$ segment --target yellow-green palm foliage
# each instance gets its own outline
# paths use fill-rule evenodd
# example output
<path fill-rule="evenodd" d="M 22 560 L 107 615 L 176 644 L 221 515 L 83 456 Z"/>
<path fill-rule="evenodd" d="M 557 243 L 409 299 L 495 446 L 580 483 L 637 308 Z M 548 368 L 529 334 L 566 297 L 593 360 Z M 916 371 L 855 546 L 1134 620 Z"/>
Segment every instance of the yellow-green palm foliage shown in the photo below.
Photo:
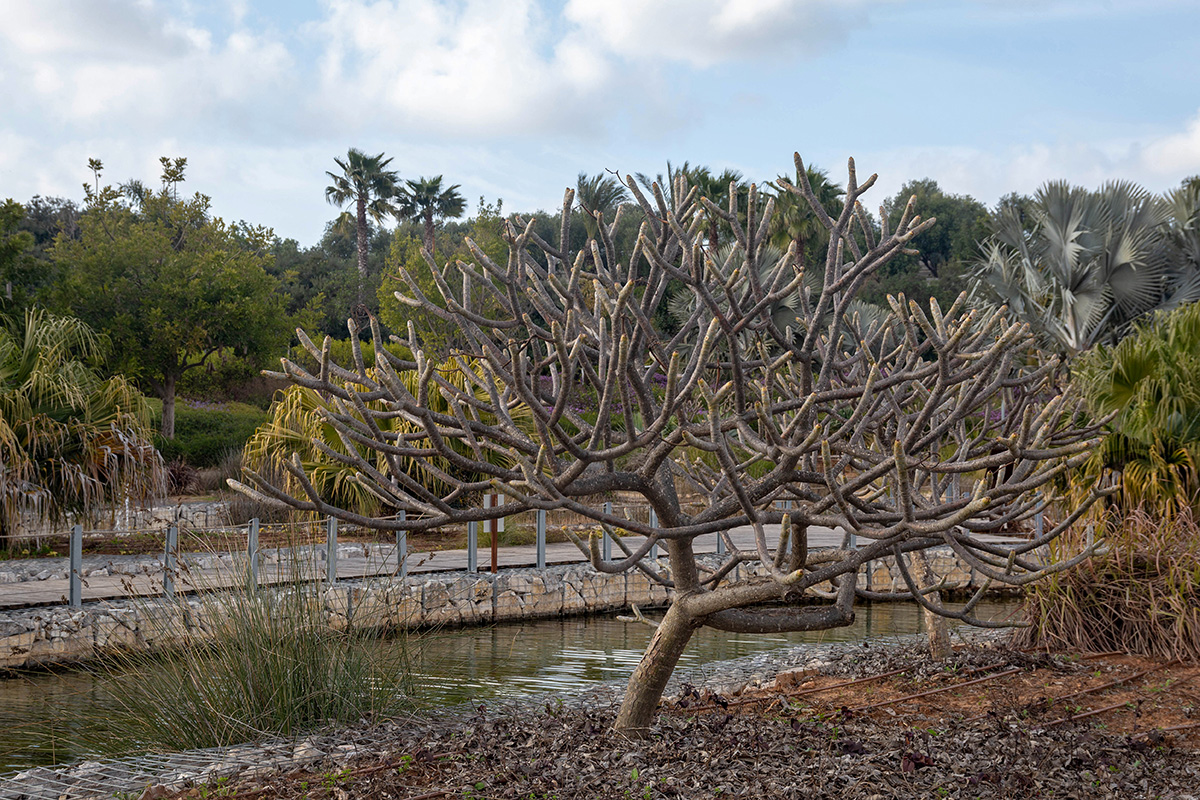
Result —
<path fill-rule="evenodd" d="M 1098 347 L 1083 358 L 1077 373 L 1097 414 L 1117 414 L 1111 424 L 1112 433 L 1098 449 L 1089 465 L 1092 473 L 1106 467 L 1121 472 L 1122 490 L 1116 500 L 1126 510 L 1142 505 L 1152 512 L 1169 515 L 1187 506 L 1200 510 L 1200 365 L 1200 304 L 1194 303 L 1167 313 L 1161 313 L 1113 347 Z"/>
<path fill-rule="evenodd" d="M 23 325 L 0 325 L 0 541 L 6 542 L 42 523 L 62 521 L 68 513 L 90 515 L 127 498 L 138 502 L 161 490 L 163 474 L 159 455 L 151 443 L 150 415 L 144 397 L 120 376 L 102 380 L 94 368 L 104 353 L 104 341 L 80 320 L 32 310 L 25 314 Z"/>
<path fill-rule="evenodd" d="M 243 464 L 258 473 L 279 474 L 285 491 L 299 497 L 304 491 L 291 475 L 280 468 L 283 462 L 291 460 L 293 454 L 299 455 L 310 481 L 327 503 L 368 516 L 383 512 L 380 500 L 356 482 L 354 469 L 330 457 L 321 447 L 347 455 L 347 447 L 325 415 L 333 406 L 315 390 L 293 385 L 278 393 L 271 409 L 272 419 L 257 430 L 243 450 Z M 444 458 L 435 456 L 421 460 L 406 459 L 402 462 L 405 473 L 436 493 L 444 495 L 452 488 L 437 474 L 438 470 L 459 480 L 476 481 L 479 476 L 467 474 Z M 396 417 L 375 420 L 383 431 L 400 435 L 424 433 L 421 425 Z M 436 368 L 447 382 L 460 389 L 467 389 L 468 382 L 460 366 L 452 360 Z M 358 454 L 386 475 L 391 471 L 388 463 L 381 454 L 359 447 Z M 429 391 L 429 408 L 436 413 L 451 413 L 445 398 L 437 391 Z M 403 372 L 398 375 L 413 396 L 419 394 L 416 372 Z M 532 419 L 527 410 L 517 409 L 510 413 L 519 425 Z M 385 410 L 382 401 L 365 403 L 370 410 Z M 465 456 L 473 457 L 469 447 L 452 445 Z M 503 458 L 501 454 L 491 453 L 488 460 L 499 464 Z M 476 387 L 475 393 L 483 403 L 490 399 Z M 409 446 L 420 446 L 412 437 L 406 437 Z"/>

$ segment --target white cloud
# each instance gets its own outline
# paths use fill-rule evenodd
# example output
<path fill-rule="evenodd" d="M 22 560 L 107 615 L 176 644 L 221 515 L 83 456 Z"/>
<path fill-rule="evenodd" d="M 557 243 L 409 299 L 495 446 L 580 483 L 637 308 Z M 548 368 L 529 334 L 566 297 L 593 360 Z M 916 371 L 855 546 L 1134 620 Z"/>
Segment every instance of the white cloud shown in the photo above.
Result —
<path fill-rule="evenodd" d="M 861 172 L 880 172 L 879 188 L 872 192 L 871 207 L 897 191 L 905 180 L 932 176 L 946 191 L 970 195 L 990 206 L 1008 192 L 1031 193 L 1047 181 L 1061 179 L 1088 188 L 1095 188 L 1109 180 L 1132 179 L 1151 191 L 1160 192 L 1176 187 L 1183 178 L 1200 172 L 1200 116 L 1198 112 L 1180 132 L 1166 133 L 1137 140 L 1033 142 L 998 150 L 987 150 L 971 147 L 902 148 L 866 154 L 859 162 Z"/>
<path fill-rule="evenodd" d="M 638 62 L 676 61 L 702 68 L 730 59 L 754 57 L 779 58 L 823 52 L 843 42 L 852 26 L 863 23 L 865 2 L 851 0 L 568 0 L 563 14 L 614 53 Z"/>
<path fill-rule="evenodd" d="M 250 115 L 286 79 L 292 60 L 282 43 L 240 29 L 217 41 L 209 31 L 186 24 L 152 3 L 48 0 L 33 3 L 19 2 L 5 3 L 6 19 L 0 30 L 0 41 L 5 45 L 0 56 L 0 87 L 23 108 L 58 122 L 91 128 L 108 125 L 137 130 L 149 124 L 183 125 L 207 117 Z"/>
<path fill-rule="evenodd" d="M 495 136 L 521 131 L 570 129 L 591 117 L 587 112 L 613 78 L 609 64 L 583 38 L 572 34 L 553 42 L 538 3 L 533 0 L 469 0 L 451 5 L 428 0 L 390 0 L 368 4 L 332 0 L 319 32 L 329 43 L 321 69 L 325 107 L 339 109 L 341 120 L 363 121 L 381 115 L 404 130 L 414 127 L 449 134 Z"/>
<path fill-rule="evenodd" d="M 1200 173 L 1200 111 L 1187 124 L 1183 132 L 1166 136 L 1152 143 L 1145 148 L 1143 155 L 1143 161 L 1146 167 L 1158 173 L 1188 175 Z"/>

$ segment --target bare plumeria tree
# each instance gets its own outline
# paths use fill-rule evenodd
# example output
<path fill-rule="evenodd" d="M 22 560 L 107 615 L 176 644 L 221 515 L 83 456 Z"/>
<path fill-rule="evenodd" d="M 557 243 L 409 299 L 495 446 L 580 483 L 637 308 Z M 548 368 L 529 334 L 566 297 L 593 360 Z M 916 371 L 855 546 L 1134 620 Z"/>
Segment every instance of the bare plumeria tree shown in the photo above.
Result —
<path fill-rule="evenodd" d="M 693 631 L 703 626 L 736 632 L 779 632 L 824 629 L 851 624 L 856 599 L 914 598 L 929 612 L 970 622 L 978 593 L 960 611 L 946 609 L 909 559 L 931 547 L 948 546 L 980 573 L 997 582 L 1022 585 L 1087 555 L 1047 568 L 1033 554 L 1084 513 L 1081 507 L 1039 537 L 1003 547 L 982 536 L 1032 516 L 1050 500 L 1049 481 L 1087 456 L 1097 430 L 1076 425 L 1078 406 L 1054 388 L 1055 367 L 1026 368 L 1033 343 L 1026 327 L 974 312 L 963 314 L 961 297 L 948 312 L 895 300 L 885 323 L 866 323 L 850 304 L 864 281 L 930 225 L 909 207 L 895 230 L 878 231 L 858 201 L 877 178 L 858 183 L 852 159 L 844 208 L 836 220 L 827 215 L 808 185 L 779 187 L 807 198 L 832 238 L 817 280 L 798 271 L 795 245 L 775 263 L 761 264 L 774 205 L 751 186 L 748 209 L 718 207 L 681 181 L 668 196 L 655 184 L 649 197 L 633 179 L 625 182 L 647 218 L 630 253 L 617 252 L 613 236 L 618 221 L 599 220 L 600 237 L 583 252 L 566 252 L 574 192 L 566 192 L 558 245 L 510 223 L 508 264 L 496 264 L 470 242 L 474 264 L 457 263 L 464 285 L 452 288 L 427 253 L 442 299 L 433 303 L 404 272 L 411 295 L 398 298 L 458 325 L 468 346 L 449 355 L 470 379 L 466 390 L 447 381 L 409 323 L 410 361 L 388 354 L 374 323 L 376 363 L 368 366 L 357 346 L 349 369 L 331 363 L 328 350 L 301 339 L 322 365 L 316 376 L 285 360 L 286 377 L 333 400 L 329 420 L 349 444 L 373 454 L 370 459 L 327 453 L 357 470 L 357 480 L 390 506 L 407 512 L 406 520 L 365 518 L 321 501 L 297 459 L 288 467 L 304 493 L 293 497 L 256 473 L 235 487 L 255 497 L 381 529 L 426 530 L 538 509 L 565 509 L 596 521 L 597 533 L 579 544 L 601 573 L 638 569 L 672 591 L 672 600 L 628 686 L 616 726 L 631 733 L 649 726 L 662 692 Z M 694 295 L 694 311 L 678 332 L 668 336 L 654 320 L 670 281 Z M 894 555 L 907 588 L 897 594 L 860 589 L 857 574 L 869 561 Z M 655 526 L 604 512 L 603 498 L 614 491 L 639 494 L 657 514 Z M 708 213 L 732 225 L 738 246 L 720 263 L 704 241 Z M 454 490 L 440 497 L 409 476 L 410 460 L 423 461 Z M 724 537 L 727 553 L 722 562 L 696 559 L 695 539 L 712 533 Z M 817 525 L 846 532 L 841 548 L 808 548 L 808 531 Z M 493 287 L 497 312 L 486 316 L 470 306 L 472 284 Z M 468 501 L 489 490 L 508 495 L 501 509 L 481 508 Z M 622 556 L 606 562 L 598 545 L 600 529 L 615 537 Z M 753 549 L 740 549 L 727 532 L 748 524 L 756 532 Z M 408 434 L 384 432 L 396 417 L 413 424 Z M 401 371 L 418 372 L 418 392 L 406 391 Z M 444 396 L 449 413 L 429 410 L 433 394 Z M 666 548 L 666 564 L 648 559 L 655 544 Z M 454 475 L 432 463 L 437 456 L 455 466 Z"/>

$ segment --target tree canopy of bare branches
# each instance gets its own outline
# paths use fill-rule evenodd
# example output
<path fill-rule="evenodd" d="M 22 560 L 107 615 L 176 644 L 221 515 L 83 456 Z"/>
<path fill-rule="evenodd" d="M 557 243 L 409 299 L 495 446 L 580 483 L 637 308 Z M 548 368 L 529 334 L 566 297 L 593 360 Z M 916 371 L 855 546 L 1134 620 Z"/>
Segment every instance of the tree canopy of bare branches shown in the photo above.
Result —
<path fill-rule="evenodd" d="M 285 376 L 330 398 L 328 418 L 346 442 L 371 452 L 371 459 L 328 453 L 357 470 L 357 480 L 407 518 L 375 521 L 323 503 L 297 458 L 288 467 L 305 493 L 291 496 L 257 474 L 235 487 L 264 499 L 378 528 L 428 529 L 535 509 L 567 509 L 597 522 L 597 535 L 577 541 L 596 569 L 610 574 L 637 568 L 672 590 L 672 601 L 630 683 L 616 726 L 631 732 L 645 729 L 691 633 L 701 626 L 744 632 L 815 630 L 850 624 L 856 599 L 884 598 L 858 586 L 858 573 L 871 560 L 895 555 L 908 588 L 903 593 L 931 611 L 971 622 L 977 595 L 959 612 L 943 607 L 907 563 L 906 555 L 945 546 L 993 581 L 1019 585 L 1072 562 L 1046 566 L 1032 554 L 1072 524 L 1083 507 L 1029 542 L 1003 547 L 981 536 L 1032 516 L 1050 500 L 1052 478 L 1085 458 L 1097 431 L 1077 424 L 1078 404 L 1055 387 L 1056 366 L 1026 367 L 1033 344 L 1028 328 L 966 309 L 962 297 L 948 310 L 892 299 L 890 316 L 857 314 L 851 304 L 865 280 L 935 222 L 917 216 L 912 202 L 894 229 L 877 229 L 859 201 L 877 178 L 859 182 L 851 159 L 842 213 L 831 218 L 808 186 L 779 181 L 780 189 L 807 198 L 831 239 L 815 279 L 797 266 L 796 244 L 773 263 L 762 263 L 775 202 L 751 186 L 747 208 L 716 205 L 682 182 L 668 190 L 625 182 L 646 218 L 632 252 L 616 252 L 612 235 L 617 223 L 597 215 L 599 237 L 582 252 L 565 252 L 574 193 L 567 190 L 558 244 L 544 240 L 519 219 L 508 224 L 508 263 L 497 263 L 473 246 L 474 264 L 459 263 L 463 286 L 450 286 L 428 253 L 441 298 L 424 297 L 413 275 L 402 274 L 411 291 L 399 299 L 458 325 L 469 345 L 449 355 L 423 353 L 419 331 L 408 328 L 411 361 L 387 353 L 375 324 L 375 363 L 332 364 L 327 350 L 301 337 L 322 366 L 314 375 L 285 360 Z M 677 332 L 668 336 L 654 321 L 669 284 L 692 294 L 695 309 Z M 639 494 L 656 511 L 654 525 L 608 514 L 599 498 L 617 491 Z M 452 490 L 438 495 L 411 478 L 401 463 L 411 459 L 454 464 L 455 474 L 430 466 Z M 737 242 L 721 259 L 705 240 L 707 221 L 715 216 L 730 224 Z M 720 567 L 697 560 L 693 541 L 706 533 L 725 537 L 727 554 Z M 818 525 L 846 532 L 841 548 L 808 548 L 808 530 Z M 503 510 L 473 506 L 467 501 L 485 490 L 507 495 Z M 494 289 L 489 315 L 471 306 L 472 283 Z M 748 524 L 755 532 L 754 548 L 739 548 L 727 531 Z M 621 554 L 605 561 L 597 543 L 600 529 L 614 537 Z M 456 385 L 436 366 L 449 356 L 469 380 Z M 384 422 L 397 416 L 413 424 L 398 434 Z M 417 372 L 417 392 L 407 389 L 403 371 Z M 665 563 L 648 558 L 655 544 L 666 549 Z M 797 154 L 796 175 L 808 174 Z"/>

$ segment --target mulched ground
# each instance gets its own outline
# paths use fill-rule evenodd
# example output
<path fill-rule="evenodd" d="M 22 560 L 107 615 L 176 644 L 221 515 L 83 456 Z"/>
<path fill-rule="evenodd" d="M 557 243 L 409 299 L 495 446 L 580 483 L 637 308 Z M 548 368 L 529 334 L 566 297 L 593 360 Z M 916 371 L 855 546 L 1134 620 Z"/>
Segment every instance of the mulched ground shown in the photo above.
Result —
<path fill-rule="evenodd" d="M 762 687 L 726 687 L 719 691 L 689 687 L 664 704 L 650 738 L 635 741 L 611 732 L 614 708 L 556 703 L 522 708 L 480 706 L 464 716 L 414 723 L 393 722 L 344 734 L 344 741 L 372 740 L 371 755 L 329 760 L 298 772 L 188 790 L 182 797 L 232 796 L 290 799 L 431 798 L 785 798 L 1117 798 L 1200 797 L 1200 665 L 1161 664 L 1124 656 L 1073 658 L 984 646 L 963 648 L 946 663 L 931 663 L 918 648 L 861 648 L 816 671 L 787 673 Z"/>

